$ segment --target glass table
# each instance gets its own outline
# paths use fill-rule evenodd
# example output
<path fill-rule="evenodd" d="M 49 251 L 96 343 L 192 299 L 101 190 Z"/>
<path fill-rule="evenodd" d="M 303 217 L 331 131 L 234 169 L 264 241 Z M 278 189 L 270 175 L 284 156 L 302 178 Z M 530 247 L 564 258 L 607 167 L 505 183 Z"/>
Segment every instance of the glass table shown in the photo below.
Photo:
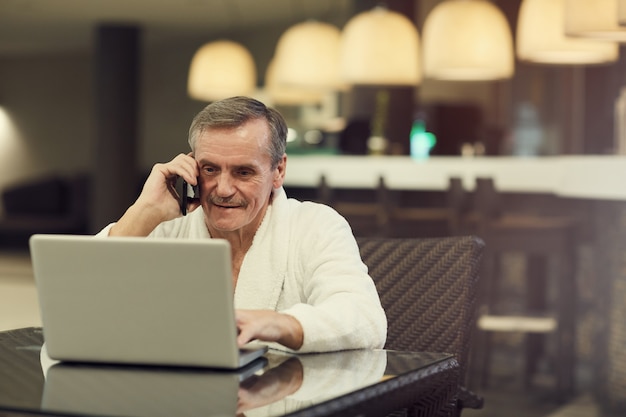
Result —
<path fill-rule="evenodd" d="M 272 350 L 250 365 L 237 371 L 228 371 L 187 368 L 103 365 L 54 362 L 42 353 L 43 335 L 40 328 L 25 328 L 0 333 L 0 416 L 24 416 L 30 414 L 57 416 L 123 416 L 127 417 L 162 416 L 248 416 L 377 416 L 408 407 L 415 407 L 420 415 L 435 415 L 442 409 L 451 405 L 456 397 L 458 385 L 458 363 L 451 355 L 444 353 L 406 352 L 379 350 L 358 350 L 327 353 L 294 355 Z"/>

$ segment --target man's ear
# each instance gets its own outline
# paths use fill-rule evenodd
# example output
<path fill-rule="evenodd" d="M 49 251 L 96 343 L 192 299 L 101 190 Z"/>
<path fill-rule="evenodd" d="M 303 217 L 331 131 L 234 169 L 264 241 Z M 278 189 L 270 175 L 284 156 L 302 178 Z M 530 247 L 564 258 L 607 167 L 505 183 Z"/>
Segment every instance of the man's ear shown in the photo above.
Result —
<path fill-rule="evenodd" d="M 283 185 L 286 169 L 287 154 L 283 154 L 283 156 L 274 171 L 274 175 L 273 188 L 279 188 Z"/>

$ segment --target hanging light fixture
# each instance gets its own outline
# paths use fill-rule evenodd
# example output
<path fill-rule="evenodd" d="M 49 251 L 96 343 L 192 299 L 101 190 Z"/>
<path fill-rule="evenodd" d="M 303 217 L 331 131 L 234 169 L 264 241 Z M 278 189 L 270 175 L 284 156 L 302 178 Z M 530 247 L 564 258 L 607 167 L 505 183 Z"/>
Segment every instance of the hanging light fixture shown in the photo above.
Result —
<path fill-rule="evenodd" d="M 522 0 L 520 7 L 517 28 L 517 55 L 520 60 L 537 63 L 550 64 L 602 64 L 616 61 L 618 57 L 618 46 L 614 43 L 567 37 L 565 33 L 565 0 Z"/>
<path fill-rule="evenodd" d="M 505 16 L 495 5 L 486 0 L 446 0 L 436 6 L 426 18 L 423 31 L 424 65 L 424 76 L 442 80 L 490 80 L 510 78 L 514 72 L 514 59 L 512 34 Z"/>
<path fill-rule="evenodd" d="M 618 24 L 621 26 L 626 26 L 626 0 L 618 0 L 617 17 Z"/>
<path fill-rule="evenodd" d="M 340 54 L 340 76 L 346 82 L 350 84 L 401 86 L 399 85 L 418 85 L 422 78 L 419 64 L 420 42 L 418 31 L 415 26 L 408 18 L 401 14 L 382 7 L 377 7 L 372 10 L 360 13 L 349 20 L 341 33 Z"/>
<path fill-rule="evenodd" d="M 279 83 L 276 76 L 276 60 L 274 57 L 268 65 L 265 77 L 265 89 L 272 103 L 282 105 L 298 105 L 315 104 L 320 103 L 323 99 L 324 94 L 322 91 L 306 87 L 301 87 L 297 85 Z"/>
<path fill-rule="evenodd" d="M 226 40 L 221 40 L 208 43 L 199 48 L 192 59 L 188 79 L 188 95 L 196 100 L 211 101 L 218 100 L 237 95 L 248 95 L 253 93 L 256 85 L 256 67 L 252 56 L 248 50 L 238 43 Z"/>
<path fill-rule="evenodd" d="M 308 88 L 327 90 L 343 89 L 345 85 L 339 81 L 339 55 L 340 29 L 330 24 L 317 21 L 308 21 L 294 25 L 282 34 L 277 44 L 274 58 L 275 66 L 275 81 L 277 85 L 296 86 L 301 89 Z"/>
<path fill-rule="evenodd" d="M 618 9 L 618 0 L 566 0 L 565 7 L 565 32 L 567 36 L 581 37 L 601 40 L 605 40 L 621 42 L 626 42 L 626 27 L 620 27 L 616 18 L 616 13 Z"/>

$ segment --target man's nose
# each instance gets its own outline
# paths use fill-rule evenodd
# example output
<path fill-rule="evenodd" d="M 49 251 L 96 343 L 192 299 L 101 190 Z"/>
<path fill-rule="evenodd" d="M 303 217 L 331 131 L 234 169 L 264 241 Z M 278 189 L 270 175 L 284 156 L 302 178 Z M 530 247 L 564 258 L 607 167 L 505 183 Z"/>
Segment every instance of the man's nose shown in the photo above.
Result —
<path fill-rule="evenodd" d="M 229 174 L 225 173 L 221 173 L 216 179 L 216 191 L 218 195 L 223 197 L 232 195 L 234 192 L 235 186 L 234 188 L 234 183 L 233 179 Z"/>

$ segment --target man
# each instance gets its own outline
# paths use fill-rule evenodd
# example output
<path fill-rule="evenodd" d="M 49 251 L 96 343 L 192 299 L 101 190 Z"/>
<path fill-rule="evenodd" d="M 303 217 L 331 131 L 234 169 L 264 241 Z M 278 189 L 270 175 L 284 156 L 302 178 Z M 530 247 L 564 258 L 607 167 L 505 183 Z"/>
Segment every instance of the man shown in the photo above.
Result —
<path fill-rule="evenodd" d="M 192 238 L 220 238 L 228 240 L 231 244 L 235 307 L 240 346 L 255 339 L 278 344 L 289 349 L 303 352 L 382 347 L 386 337 L 386 320 L 373 282 L 360 258 L 358 248 L 348 223 L 334 210 L 324 205 L 288 199 L 282 187 L 286 170 L 286 123 L 278 112 L 251 98 L 235 97 L 210 104 L 193 119 L 189 132 L 190 155 L 180 154 L 167 163 L 154 166 L 137 200 L 116 223 L 105 228 L 99 235 Z M 181 215 L 175 184 L 178 177 L 199 188 L 199 202 L 190 206 L 188 216 Z"/>

